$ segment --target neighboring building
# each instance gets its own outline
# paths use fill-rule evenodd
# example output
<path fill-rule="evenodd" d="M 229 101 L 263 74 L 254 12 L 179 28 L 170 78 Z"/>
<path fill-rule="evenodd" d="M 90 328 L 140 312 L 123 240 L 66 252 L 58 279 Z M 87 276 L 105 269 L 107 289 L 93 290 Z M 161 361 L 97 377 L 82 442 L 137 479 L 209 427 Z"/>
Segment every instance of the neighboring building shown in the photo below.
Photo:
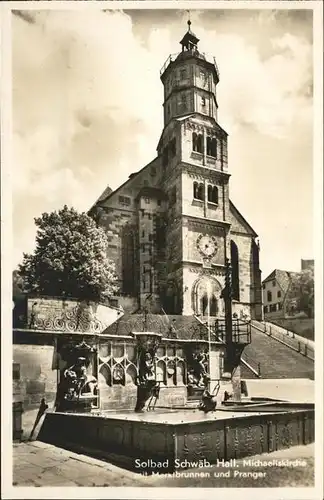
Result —
<path fill-rule="evenodd" d="M 284 305 L 287 293 L 289 288 L 290 282 L 290 273 L 287 271 L 276 269 L 262 282 L 263 294 L 263 301 L 264 313 L 265 319 L 269 318 L 280 317 L 284 317 Z"/>
<path fill-rule="evenodd" d="M 290 314 L 294 311 L 297 312 L 297 297 L 295 302 L 290 296 L 289 307 L 287 303 L 288 291 L 291 283 L 291 279 L 299 273 L 276 269 L 262 282 L 263 298 L 263 310 L 265 319 L 277 318 L 287 316 L 285 315 Z M 314 260 L 305 260 L 301 259 L 301 271 L 314 268 Z"/>
<path fill-rule="evenodd" d="M 233 312 L 262 319 L 262 307 L 261 272 L 259 268 L 259 249 L 256 233 L 230 200 L 227 143 L 228 135 L 218 122 L 218 105 L 216 91 L 219 75 L 215 59 L 209 59 L 198 51 L 198 39 L 191 30 L 189 21 L 189 29 L 181 41 L 182 51 L 177 55 L 169 57 L 161 70 L 160 75 L 164 88 L 164 127 L 157 148 L 157 157 L 139 171 L 130 175 L 129 179 L 116 190 L 100 197 L 89 212 L 108 233 L 110 256 L 115 261 L 120 281 L 121 296 L 118 301 L 127 309 L 135 311 L 142 308 L 150 301 L 150 311 L 158 313 L 163 309 L 168 314 L 190 315 L 195 314 L 206 315 L 208 304 L 210 316 L 221 316 L 225 313 L 221 294 L 224 284 L 226 258 L 230 259 L 232 265 L 233 291 Z"/>

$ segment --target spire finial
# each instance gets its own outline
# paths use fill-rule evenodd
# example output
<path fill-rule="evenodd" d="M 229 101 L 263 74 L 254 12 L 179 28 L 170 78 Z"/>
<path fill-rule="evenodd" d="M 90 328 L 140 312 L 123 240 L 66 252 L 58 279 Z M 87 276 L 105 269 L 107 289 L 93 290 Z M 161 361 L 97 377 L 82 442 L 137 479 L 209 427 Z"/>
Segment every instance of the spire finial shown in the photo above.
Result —
<path fill-rule="evenodd" d="M 190 29 L 191 24 L 190 15 L 190 10 L 187 11 L 188 15 L 188 22 L 187 20 L 188 28 L 188 32 Z"/>

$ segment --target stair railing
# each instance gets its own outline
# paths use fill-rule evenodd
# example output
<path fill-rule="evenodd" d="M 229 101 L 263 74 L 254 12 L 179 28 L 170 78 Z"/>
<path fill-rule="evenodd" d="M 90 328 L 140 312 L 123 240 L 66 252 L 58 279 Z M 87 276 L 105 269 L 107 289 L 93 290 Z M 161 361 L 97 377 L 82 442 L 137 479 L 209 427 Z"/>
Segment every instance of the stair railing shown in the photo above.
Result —
<path fill-rule="evenodd" d="M 280 330 L 274 325 L 270 325 L 266 322 L 262 323 L 253 321 L 252 326 L 258 330 L 281 343 L 286 346 L 308 358 L 314 361 L 315 355 L 313 346 L 307 344 L 307 342 L 302 342 L 294 337 L 292 337 L 285 332 Z"/>

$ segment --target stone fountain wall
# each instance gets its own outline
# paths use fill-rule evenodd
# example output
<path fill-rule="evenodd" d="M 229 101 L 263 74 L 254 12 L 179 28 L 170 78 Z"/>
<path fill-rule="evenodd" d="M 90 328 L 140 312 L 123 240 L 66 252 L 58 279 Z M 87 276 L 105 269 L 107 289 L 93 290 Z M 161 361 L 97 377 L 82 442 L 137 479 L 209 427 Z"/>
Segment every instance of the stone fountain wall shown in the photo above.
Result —
<path fill-rule="evenodd" d="M 132 337 L 121 339 L 100 339 L 98 353 L 98 378 L 101 409 L 131 409 L 135 408 L 137 388 L 136 379 L 138 372 L 136 343 Z M 166 338 L 159 346 L 156 353 L 156 377 L 160 384 L 160 395 L 157 405 L 164 406 L 185 405 L 187 398 L 187 385 L 186 378 L 187 374 L 185 353 L 182 343 L 169 342 Z"/>

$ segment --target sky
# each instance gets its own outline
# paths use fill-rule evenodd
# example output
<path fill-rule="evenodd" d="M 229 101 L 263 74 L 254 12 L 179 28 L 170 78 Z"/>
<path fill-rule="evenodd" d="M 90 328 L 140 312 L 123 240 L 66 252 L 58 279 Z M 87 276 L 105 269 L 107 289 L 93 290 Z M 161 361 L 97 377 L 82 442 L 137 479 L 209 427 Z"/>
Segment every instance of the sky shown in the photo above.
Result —
<path fill-rule="evenodd" d="M 179 42 L 186 30 L 188 15 L 184 10 L 108 10 L 20 11 L 12 15 L 13 177 L 13 216 L 14 248 L 12 264 L 14 269 L 21 261 L 23 252 L 32 252 L 35 241 L 34 218 L 67 204 L 81 211 L 88 211 L 108 185 L 114 189 L 155 157 L 157 144 L 163 127 L 163 88 L 159 76 L 160 69 L 169 55 L 180 50 Z M 200 40 L 199 49 L 216 57 L 220 73 L 218 88 L 219 123 L 229 135 L 230 198 L 260 237 L 260 264 L 263 280 L 274 268 L 299 271 L 301 258 L 313 258 L 313 99 L 312 10 L 216 10 L 190 11 L 193 30 Z"/>

